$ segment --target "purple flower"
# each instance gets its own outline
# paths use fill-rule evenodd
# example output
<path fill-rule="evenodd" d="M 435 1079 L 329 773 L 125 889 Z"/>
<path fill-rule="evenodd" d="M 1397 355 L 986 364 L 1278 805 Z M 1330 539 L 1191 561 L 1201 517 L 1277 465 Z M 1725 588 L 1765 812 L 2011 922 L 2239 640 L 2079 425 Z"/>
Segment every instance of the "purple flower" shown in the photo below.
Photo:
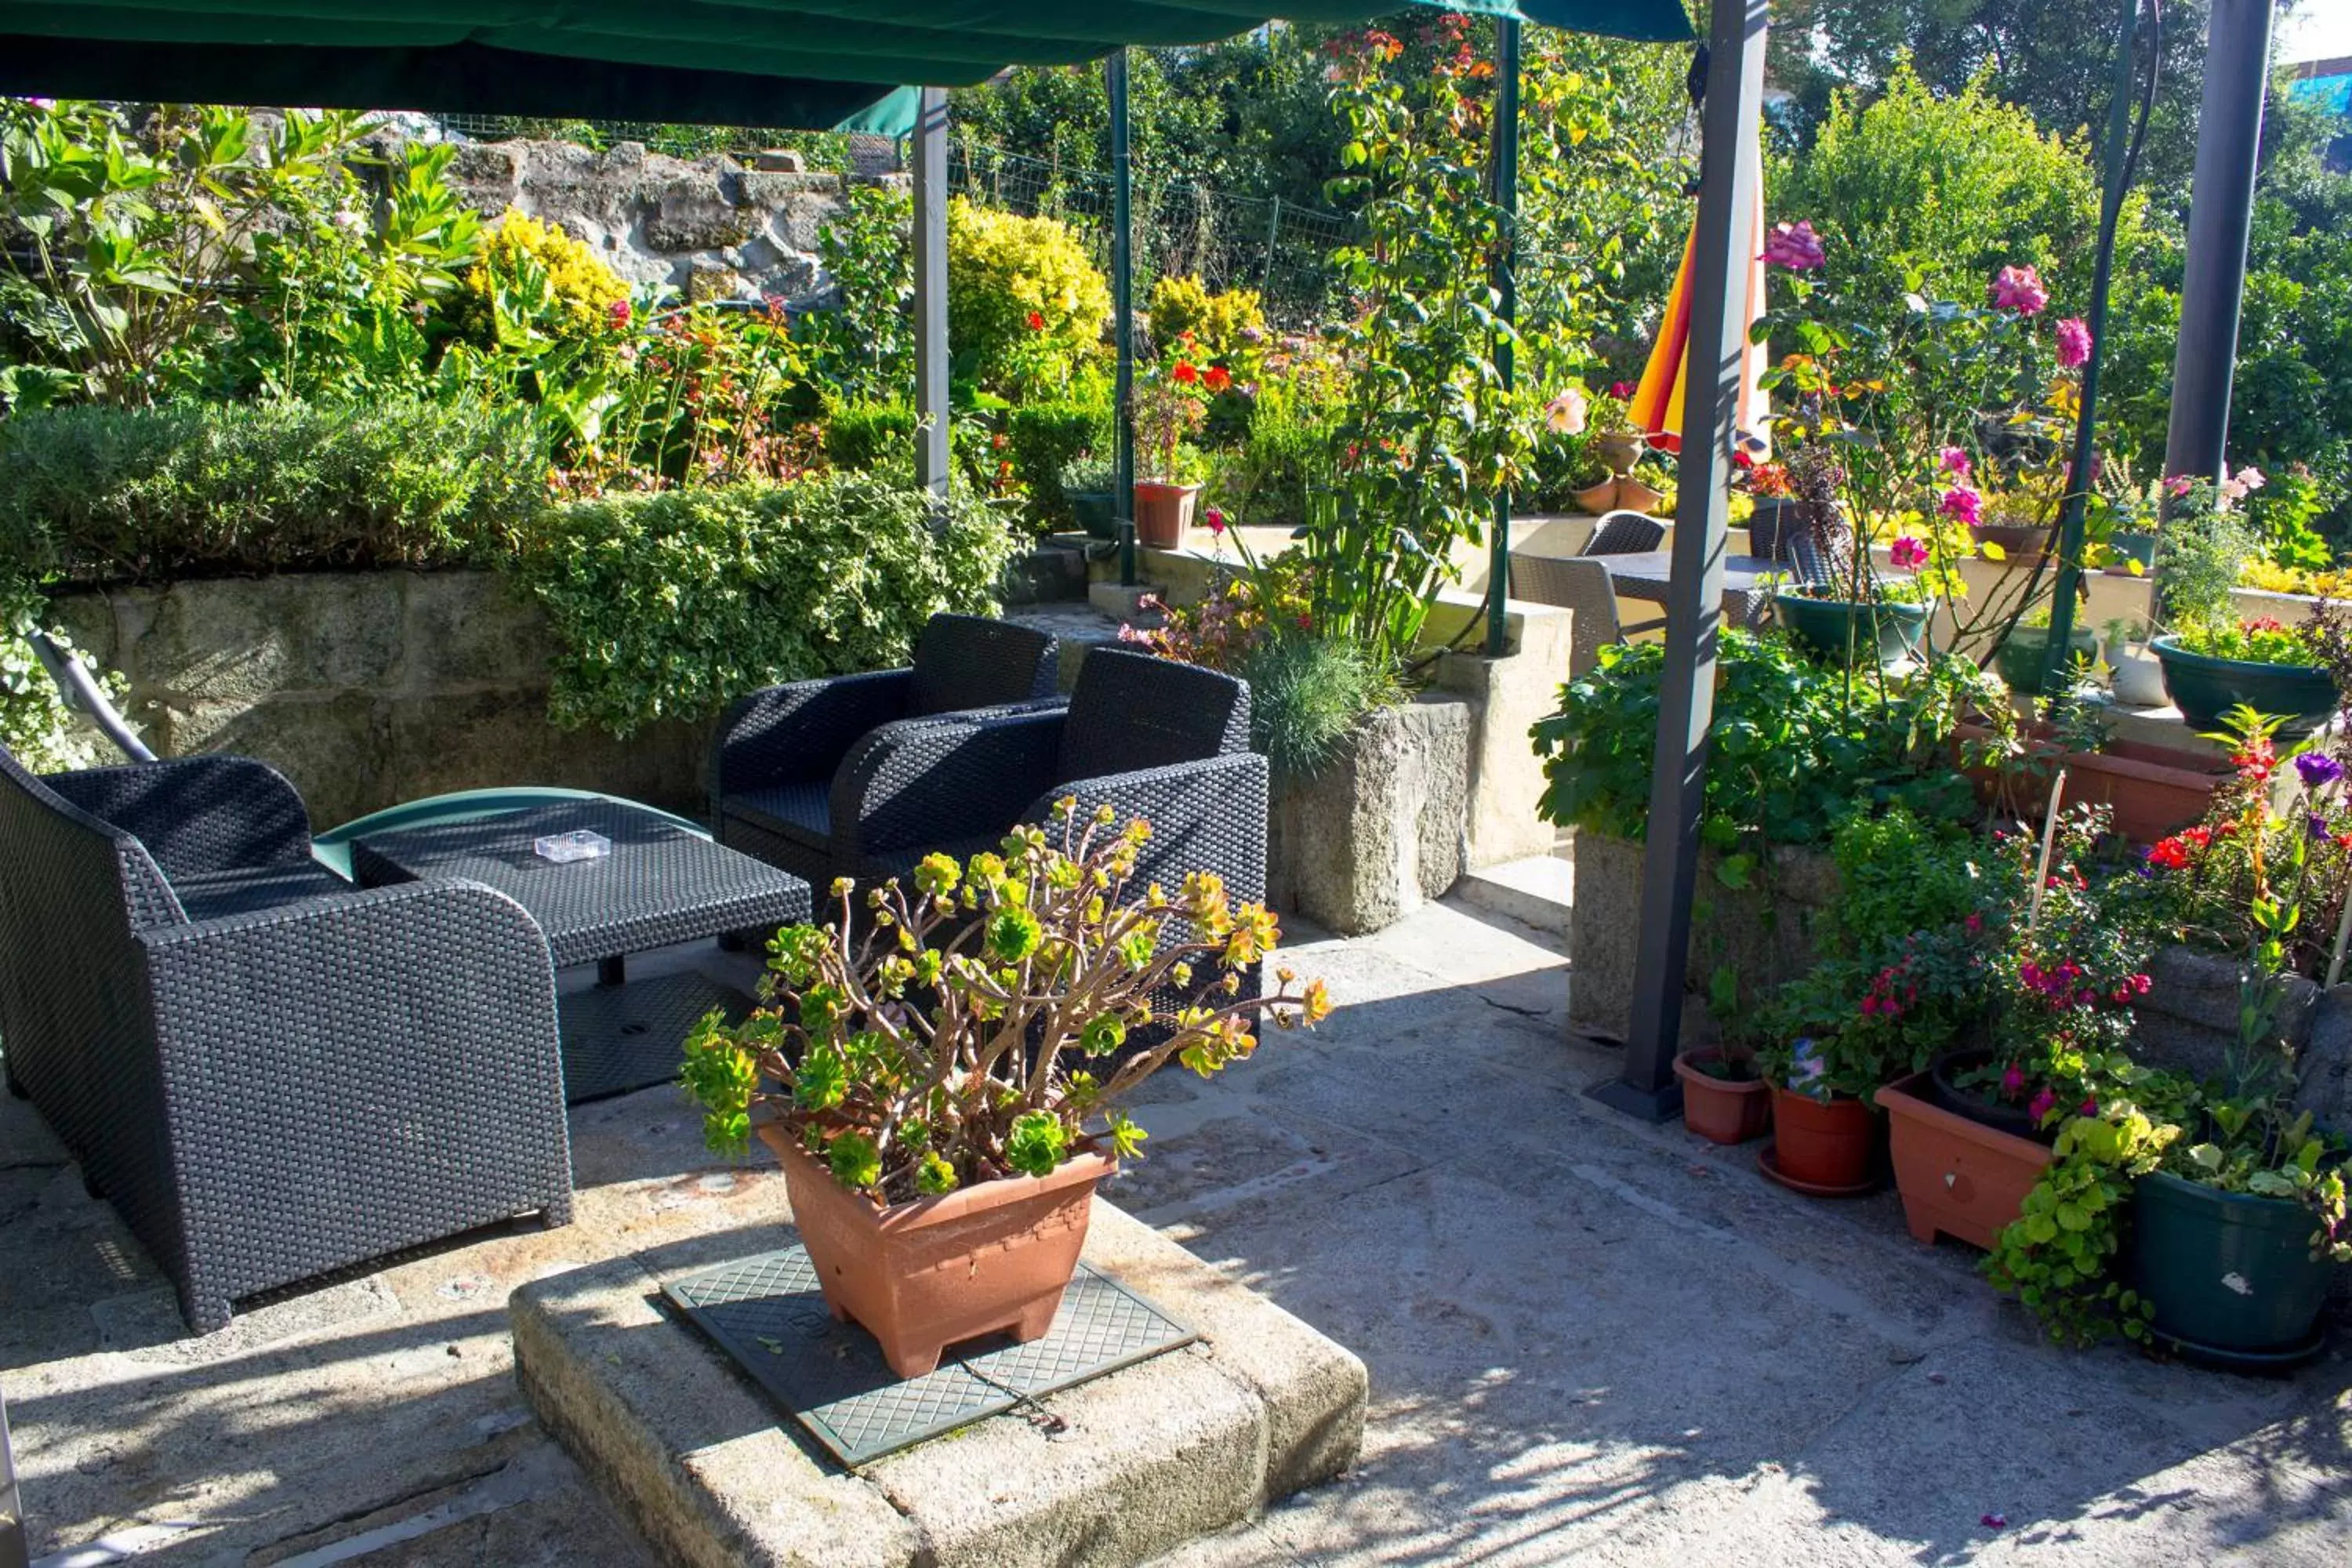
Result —
<path fill-rule="evenodd" d="M 2086 322 L 2077 317 L 2061 320 L 2055 326 L 2055 342 L 2057 363 L 2063 368 L 2078 368 L 2088 361 L 2092 348 L 2092 335 Z"/>
<path fill-rule="evenodd" d="M 2328 822 L 2325 816 L 2314 811 L 2307 816 L 2307 834 L 2313 840 L 2324 842 L 2331 838 L 2332 835 Z"/>
<path fill-rule="evenodd" d="M 2048 295 L 2036 268 L 2031 266 L 2004 266 L 1997 276 L 1992 287 L 1994 305 L 1999 308 L 2016 310 L 2022 315 L 2037 314 L 2048 306 Z"/>
<path fill-rule="evenodd" d="M 2322 752 L 2305 752 L 2294 758 L 2294 764 L 2305 787 L 2314 790 L 2342 779 L 2345 771 L 2341 763 L 2333 757 Z"/>
<path fill-rule="evenodd" d="M 1791 224 L 1784 222 L 1774 226 L 1767 239 L 1761 257 L 1766 263 L 1798 271 L 1809 271 L 1823 268 L 1826 258 L 1823 245 L 1808 220 Z"/>

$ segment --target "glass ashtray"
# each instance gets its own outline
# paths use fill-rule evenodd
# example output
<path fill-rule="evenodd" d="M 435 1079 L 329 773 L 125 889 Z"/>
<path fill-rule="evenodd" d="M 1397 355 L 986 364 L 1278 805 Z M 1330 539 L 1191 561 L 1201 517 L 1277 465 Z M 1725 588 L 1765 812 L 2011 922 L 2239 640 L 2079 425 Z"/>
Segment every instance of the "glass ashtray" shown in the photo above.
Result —
<path fill-rule="evenodd" d="M 551 862 L 565 863 L 597 858 L 609 854 L 612 841 L 593 830 L 579 829 L 539 837 L 534 840 L 534 851 L 540 857 Z"/>

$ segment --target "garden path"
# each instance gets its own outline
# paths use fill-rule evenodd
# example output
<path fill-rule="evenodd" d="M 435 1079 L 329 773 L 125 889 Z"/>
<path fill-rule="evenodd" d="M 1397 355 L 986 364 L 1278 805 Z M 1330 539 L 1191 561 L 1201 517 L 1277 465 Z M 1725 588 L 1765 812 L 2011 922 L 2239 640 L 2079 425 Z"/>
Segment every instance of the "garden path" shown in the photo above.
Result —
<path fill-rule="evenodd" d="M 1615 1066 L 1612 1051 L 1562 1040 L 1565 974 L 1556 939 L 1451 900 L 1370 939 L 1301 942 L 1288 962 L 1328 978 L 1343 1007 L 1318 1035 L 1281 1037 L 1221 1082 L 1165 1079 L 1143 1111 L 1152 1154 L 1108 1195 L 1364 1356 L 1374 1391 L 1363 1462 L 1349 1477 L 1175 1556 L 1171 1568 L 1278 1564 L 1624 1563 L 2341 1563 L 2352 1558 L 2352 1363 L 2340 1351 L 2290 1383 L 2240 1380 L 2111 1352 L 2055 1352 L 1975 1279 L 1967 1249 L 1911 1244 L 1892 1195 L 1833 1205 L 1787 1194 L 1755 1175 L 1752 1154 L 1629 1123 L 1579 1093 Z M 39 1557 L 106 1542 L 156 1563 L 640 1568 L 646 1552 L 530 1416 L 511 1383 L 503 1301 L 515 1284 L 585 1260 L 772 1220 L 782 1184 L 756 1163 L 714 1161 L 678 1097 L 657 1089 L 573 1111 L 580 1223 L 488 1233 L 252 1312 L 219 1337 L 186 1340 L 156 1273 L 22 1104 L 0 1101 L 0 1362 Z"/>

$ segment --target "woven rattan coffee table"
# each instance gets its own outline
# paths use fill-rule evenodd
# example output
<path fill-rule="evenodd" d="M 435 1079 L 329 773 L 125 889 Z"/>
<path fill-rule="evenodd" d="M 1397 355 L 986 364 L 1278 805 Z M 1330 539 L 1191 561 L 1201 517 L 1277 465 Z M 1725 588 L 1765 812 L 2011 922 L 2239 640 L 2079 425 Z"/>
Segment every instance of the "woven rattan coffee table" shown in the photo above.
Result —
<path fill-rule="evenodd" d="M 364 886 L 427 879 L 461 879 L 481 882 L 516 900 L 541 927 L 558 967 L 597 963 L 599 984 L 562 996 L 562 1010 L 566 1100 L 576 1102 L 671 1079 L 679 1069 L 681 1042 L 697 1019 L 716 1005 L 737 1013 L 750 1004 L 744 994 L 694 971 L 627 984 L 623 961 L 629 954 L 807 919 L 811 891 L 802 879 L 687 831 L 657 814 L 623 802 L 591 799 L 568 801 L 481 819 L 443 823 L 360 837 L 352 845 L 353 875 Z M 594 858 L 556 863 L 535 853 L 536 839 L 587 829 L 610 839 L 611 852 Z"/>

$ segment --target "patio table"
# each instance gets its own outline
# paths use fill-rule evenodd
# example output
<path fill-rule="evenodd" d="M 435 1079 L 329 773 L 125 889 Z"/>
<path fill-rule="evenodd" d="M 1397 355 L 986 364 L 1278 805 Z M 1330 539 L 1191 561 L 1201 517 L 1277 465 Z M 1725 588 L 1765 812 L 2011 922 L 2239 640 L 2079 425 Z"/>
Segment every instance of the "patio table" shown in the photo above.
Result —
<path fill-rule="evenodd" d="M 737 1010 L 751 1004 L 745 994 L 693 971 L 626 985 L 625 955 L 808 918 L 811 892 L 803 880 L 688 832 L 664 814 L 623 801 L 581 798 L 474 820 L 447 821 L 359 836 L 351 844 L 355 879 L 369 886 L 430 878 L 465 879 L 488 885 L 518 901 L 542 928 L 557 967 L 595 963 L 599 984 L 560 999 L 566 1100 L 572 1103 L 675 1079 L 686 1033 L 712 1006 Z M 537 838 L 587 829 L 610 839 L 610 852 L 593 858 L 556 863 L 535 853 Z"/>
<path fill-rule="evenodd" d="M 1613 587 L 1621 598 L 1664 604 L 1668 600 L 1674 552 L 1663 551 L 1589 556 L 1609 571 Z M 1723 588 L 1726 595 L 1756 591 L 1767 575 L 1777 573 L 1785 576 L 1792 573 L 1789 564 L 1750 555 L 1726 556 Z"/>

